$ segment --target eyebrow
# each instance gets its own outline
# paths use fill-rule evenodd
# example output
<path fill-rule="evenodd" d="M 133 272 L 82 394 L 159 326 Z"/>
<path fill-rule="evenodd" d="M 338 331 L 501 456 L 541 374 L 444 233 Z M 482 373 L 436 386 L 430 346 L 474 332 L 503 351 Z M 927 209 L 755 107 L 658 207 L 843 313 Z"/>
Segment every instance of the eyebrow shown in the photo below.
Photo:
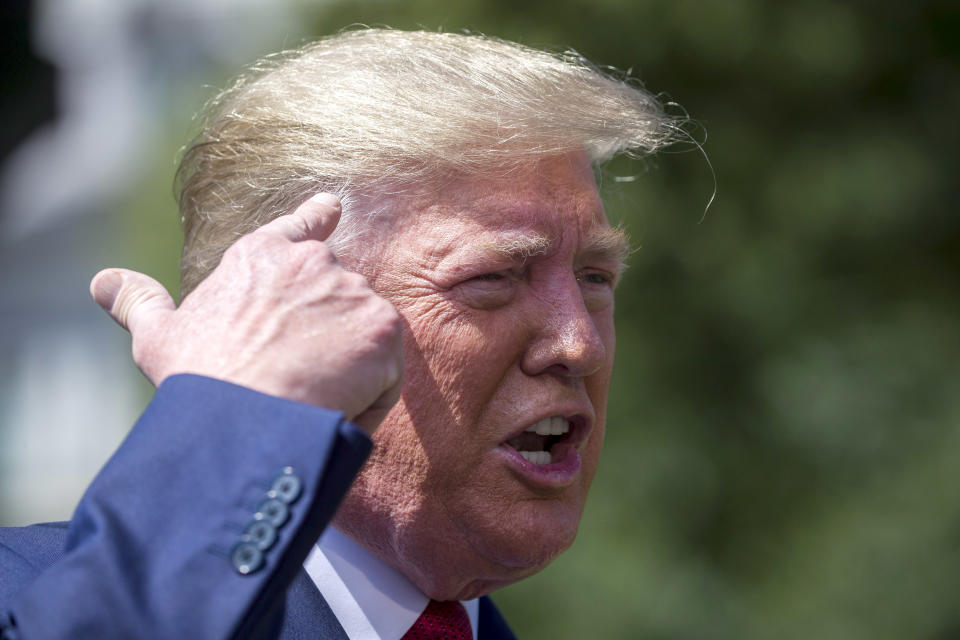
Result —
<path fill-rule="evenodd" d="M 593 259 L 612 260 L 616 261 L 621 272 L 626 269 L 628 256 L 631 252 L 629 237 L 623 228 L 619 226 L 594 230 L 588 237 L 580 253 L 579 258 L 589 260 Z"/>
<path fill-rule="evenodd" d="M 630 243 L 626 233 L 621 227 L 594 229 L 587 238 L 577 257 L 579 261 L 603 260 L 615 261 L 621 270 L 625 269 L 627 258 L 631 251 Z M 510 261 L 522 263 L 531 257 L 546 254 L 552 242 L 549 237 L 541 234 L 530 234 L 517 236 L 496 242 L 482 243 L 474 246 L 479 249 L 491 252 Z"/>
<path fill-rule="evenodd" d="M 522 262 L 531 257 L 545 254 L 551 245 L 551 240 L 546 236 L 541 234 L 517 235 L 516 236 L 503 240 L 478 244 L 476 248 L 493 253 L 514 262 Z"/>

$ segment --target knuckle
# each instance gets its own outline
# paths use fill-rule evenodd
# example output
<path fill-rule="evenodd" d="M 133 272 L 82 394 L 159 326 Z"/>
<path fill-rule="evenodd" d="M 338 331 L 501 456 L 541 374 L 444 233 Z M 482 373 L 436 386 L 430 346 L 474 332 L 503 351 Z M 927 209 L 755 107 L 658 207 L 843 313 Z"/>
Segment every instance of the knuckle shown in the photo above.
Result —
<path fill-rule="evenodd" d="M 351 271 L 344 270 L 343 273 L 344 282 L 349 287 L 363 293 L 368 294 L 372 292 L 372 290 L 367 279 L 361 274 Z"/>
<path fill-rule="evenodd" d="M 402 359 L 398 358 L 391 358 L 387 363 L 384 369 L 385 377 L 384 386 L 388 388 L 394 386 L 402 380 L 403 374 L 403 368 Z"/>
<path fill-rule="evenodd" d="M 328 248 L 321 242 L 306 241 L 297 243 L 292 243 L 282 248 L 284 258 L 281 263 L 290 268 L 291 272 L 300 273 L 311 278 L 331 273 L 330 269 L 336 267 L 336 262 Z"/>
<path fill-rule="evenodd" d="M 274 261 L 279 267 L 289 267 L 293 269 L 299 269 L 310 264 L 314 256 L 299 243 L 293 243 L 288 246 L 282 247 L 282 260 Z"/>
<path fill-rule="evenodd" d="M 372 294 L 366 297 L 362 313 L 365 319 L 365 325 L 375 343 L 381 346 L 396 340 L 400 334 L 402 326 L 402 317 L 390 303 L 376 294 Z"/>
<path fill-rule="evenodd" d="M 250 255 L 254 255 L 258 252 L 258 248 L 262 245 L 263 239 L 255 234 L 246 234 L 239 238 L 226 248 L 223 254 L 222 261 L 236 260 Z"/>
<path fill-rule="evenodd" d="M 402 328 L 403 324 L 403 319 L 401 315 L 392 304 L 380 297 L 382 309 L 382 311 L 385 320 L 395 332 L 399 332 Z"/>
<path fill-rule="evenodd" d="M 383 326 L 383 329 L 386 334 L 395 338 L 399 338 L 403 327 L 403 318 L 395 308 L 386 300 L 378 297 L 378 307 L 376 313 L 379 320 Z"/>
<path fill-rule="evenodd" d="M 299 243 L 310 255 L 323 264 L 337 264 L 337 260 L 334 254 L 325 242 L 317 240 L 309 240 Z"/>
<path fill-rule="evenodd" d="M 230 249 L 234 250 L 234 252 L 245 252 L 255 247 L 263 242 L 263 236 L 258 234 L 249 233 L 240 237 L 231 245 Z"/>

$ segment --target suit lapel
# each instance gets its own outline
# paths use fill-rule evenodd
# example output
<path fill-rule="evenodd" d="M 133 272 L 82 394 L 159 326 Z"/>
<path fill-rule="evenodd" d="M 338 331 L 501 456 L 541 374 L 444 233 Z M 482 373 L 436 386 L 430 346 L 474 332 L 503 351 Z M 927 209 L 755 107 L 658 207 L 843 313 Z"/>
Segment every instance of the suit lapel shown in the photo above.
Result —
<path fill-rule="evenodd" d="M 281 640 L 348 640 L 347 636 L 334 614 L 305 570 L 300 569 L 287 591 L 286 602 L 282 630 L 280 636 Z"/>
<path fill-rule="evenodd" d="M 489 597 L 485 596 L 479 600 L 478 629 L 478 640 L 517 640 L 506 622 Z"/>
<path fill-rule="evenodd" d="M 280 636 L 281 640 L 348 640 L 346 633 L 340 625 L 332 611 L 307 573 L 302 568 L 297 574 L 287 591 L 282 630 Z M 478 640 L 517 640 L 490 598 L 485 596 L 479 600 L 478 627 Z"/>

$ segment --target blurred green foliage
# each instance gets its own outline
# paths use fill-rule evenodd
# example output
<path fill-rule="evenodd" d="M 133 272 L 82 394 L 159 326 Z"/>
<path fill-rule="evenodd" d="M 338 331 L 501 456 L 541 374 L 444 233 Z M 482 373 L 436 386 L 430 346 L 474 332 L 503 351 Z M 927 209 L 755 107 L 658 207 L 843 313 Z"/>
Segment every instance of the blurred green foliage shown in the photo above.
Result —
<path fill-rule="evenodd" d="M 693 144 L 649 162 L 617 160 L 604 171 L 602 186 L 610 215 L 628 227 L 638 248 L 618 297 L 619 354 L 604 457 L 577 544 L 542 574 L 499 592 L 495 597 L 522 638 L 809 638 L 845 640 L 960 637 L 960 310 L 960 221 L 957 216 L 960 11 L 948 1 L 794 2 L 660 0 L 378 1 L 324 4 L 312 14 L 318 36 L 354 23 L 486 33 L 540 47 L 572 47 L 596 63 L 626 70 L 691 113 L 717 176 L 717 200 L 703 216 L 715 185 L 708 166 Z M 172 282 L 171 233 L 153 248 Z M 138 203 L 155 202 L 167 195 L 143 192 Z"/>

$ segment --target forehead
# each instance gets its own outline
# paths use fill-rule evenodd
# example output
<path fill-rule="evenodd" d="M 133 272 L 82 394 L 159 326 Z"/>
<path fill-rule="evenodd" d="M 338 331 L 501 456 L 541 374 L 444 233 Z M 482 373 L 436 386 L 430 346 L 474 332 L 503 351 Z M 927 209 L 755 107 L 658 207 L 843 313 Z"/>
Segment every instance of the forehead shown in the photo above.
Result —
<path fill-rule="evenodd" d="M 564 243 L 585 243 L 601 230 L 609 228 L 596 187 L 592 170 L 584 154 L 572 154 L 545 158 L 494 178 L 460 177 L 452 179 L 440 187 L 418 194 L 402 203 L 401 231 L 397 239 L 403 244 L 410 242 L 438 258 L 453 246 L 467 246 L 479 249 L 487 246 L 508 247 L 514 238 L 521 249 L 528 245 L 558 246 Z"/>

